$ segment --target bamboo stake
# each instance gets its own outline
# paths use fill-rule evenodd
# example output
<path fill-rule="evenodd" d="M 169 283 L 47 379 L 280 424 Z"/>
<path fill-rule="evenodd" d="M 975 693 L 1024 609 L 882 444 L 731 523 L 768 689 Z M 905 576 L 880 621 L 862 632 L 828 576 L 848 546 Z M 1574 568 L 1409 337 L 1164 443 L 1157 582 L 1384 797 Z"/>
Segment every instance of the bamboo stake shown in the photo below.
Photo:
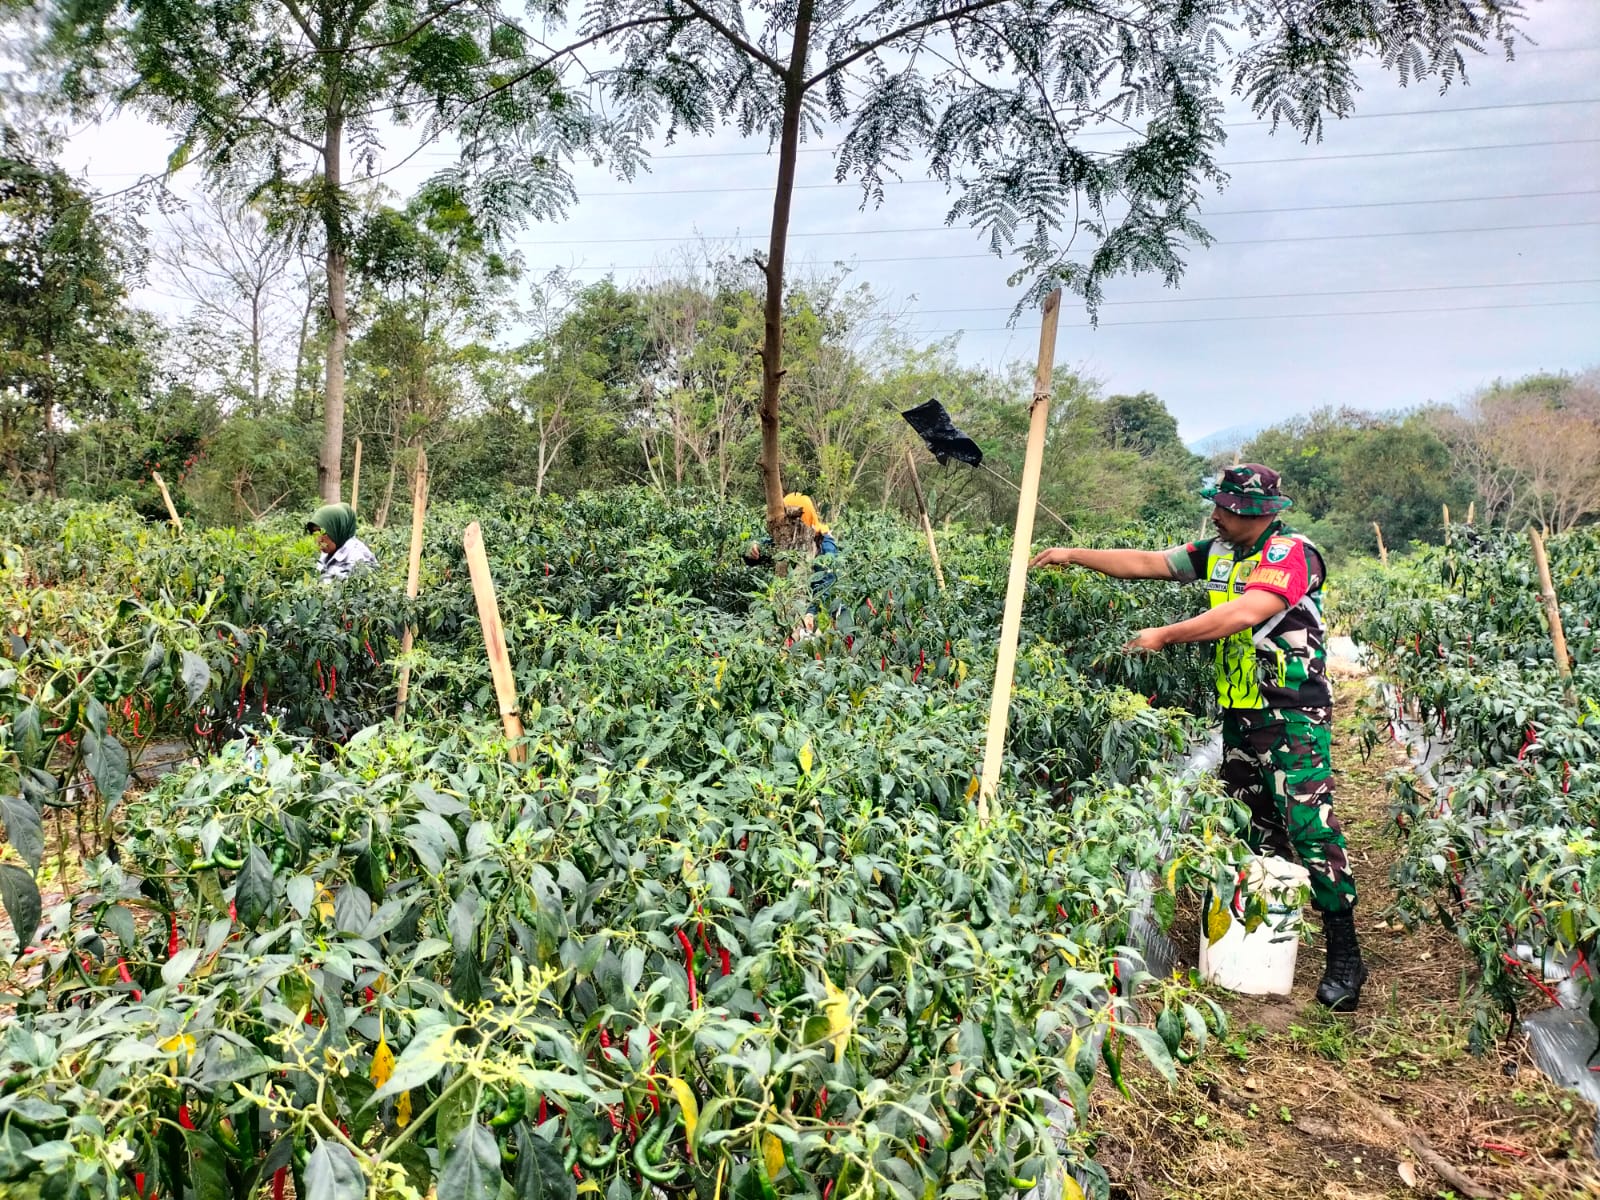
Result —
<path fill-rule="evenodd" d="M 1030 409 L 1030 425 L 1012 549 L 1002 627 L 978 799 L 979 823 L 989 823 L 989 802 L 998 787 L 1020 629 L 1020 625 L 1051 398 L 1051 388 L 1061 296 L 1059 287 L 1044 302 L 1034 393 Z"/>
<path fill-rule="evenodd" d="M 1379 556 L 1382 566 L 1387 567 L 1389 564 L 1388 554 L 1379 523 L 1374 521 L 1373 526 L 1376 536 Z"/>
<path fill-rule="evenodd" d="M 352 475 L 352 486 L 350 504 L 352 510 L 358 510 L 358 502 L 362 455 L 362 440 L 358 437 L 355 441 Z"/>
<path fill-rule="evenodd" d="M 1475 525 L 1475 500 L 1469 502 L 1469 506 L 1465 523 L 1469 526 Z"/>
<path fill-rule="evenodd" d="M 917 471 L 913 452 L 908 449 L 906 455 L 919 515 L 926 538 L 938 586 L 941 592 L 945 590 L 945 581 L 935 537 Z"/>
<path fill-rule="evenodd" d="M 419 450 L 413 490 L 413 509 L 406 589 L 407 599 L 413 599 L 418 595 L 420 584 L 420 568 L 428 491 L 428 473 L 426 453 Z M 403 721 L 409 686 L 410 664 L 406 663 L 401 666 L 395 715 L 396 722 Z M 409 623 L 403 634 L 401 648 L 402 657 L 408 654 L 413 647 L 415 628 Z"/>
<path fill-rule="evenodd" d="M 169 515 L 170 521 L 178 533 L 183 533 L 183 523 L 177 512 L 167 486 L 159 472 L 152 470 L 152 476 L 160 491 Z"/>
<path fill-rule="evenodd" d="M 1448 504 L 1446 504 L 1442 506 L 1444 538 L 1444 543 L 1447 548 L 1451 545 L 1451 524 Z"/>
<path fill-rule="evenodd" d="M 472 586 L 483 631 L 494 686 L 506 737 L 511 743 L 510 755 L 513 762 L 522 763 L 526 758 L 526 748 L 521 743 L 523 728 L 518 711 L 515 684 L 498 609 L 494 586 L 483 545 L 480 525 L 474 521 L 465 530 L 464 543 Z"/>
<path fill-rule="evenodd" d="M 1549 623 L 1555 663 L 1558 674 L 1564 684 L 1568 704 L 1575 706 L 1577 700 L 1571 679 L 1571 664 L 1559 609 L 1559 604 L 1554 588 L 1542 535 L 1538 530 L 1530 526 L 1529 533 L 1540 585 L 1540 597 Z"/>

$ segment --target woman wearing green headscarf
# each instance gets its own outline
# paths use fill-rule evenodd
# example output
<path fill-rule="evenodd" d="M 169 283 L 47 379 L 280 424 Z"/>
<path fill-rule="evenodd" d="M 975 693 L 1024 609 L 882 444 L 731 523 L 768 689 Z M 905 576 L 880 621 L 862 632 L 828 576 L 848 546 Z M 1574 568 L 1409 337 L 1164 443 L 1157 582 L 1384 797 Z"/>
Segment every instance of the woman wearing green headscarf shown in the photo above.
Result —
<path fill-rule="evenodd" d="M 318 545 L 321 552 L 318 565 L 321 579 L 327 581 L 346 578 L 359 569 L 365 569 L 376 565 L 376 559 L 371 549 L 355 535 L 357 519 L 351 505 L 340 503 L 323 506 L 316 510 L 306 526 L 306 532 L 319 534 Z"/>

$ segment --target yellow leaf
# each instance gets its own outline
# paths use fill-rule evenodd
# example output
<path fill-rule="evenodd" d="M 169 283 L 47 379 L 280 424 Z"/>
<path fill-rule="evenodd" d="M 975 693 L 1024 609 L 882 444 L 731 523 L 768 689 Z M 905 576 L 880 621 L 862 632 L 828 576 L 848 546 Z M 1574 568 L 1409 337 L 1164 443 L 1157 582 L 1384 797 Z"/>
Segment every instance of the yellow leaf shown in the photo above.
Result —
<path fill-rule="evenodd" d="M 1165 872 L 1166 891 L 1176 893 L 1176 877 L 1181 859 L 1175 858 L 1168 865 Z"/>
<path fill-rule="evenodd" d="M 714 684 L 714 690 L 720 690 L 721 685 L 726 671 L 728 663 L 728 659 L 722 659 L 719 664 Z"/>
<path fill-rule="evenodd" d="M 412 1103 L 409 1091 L 404 1091 L 399 1097 L 396 1108 L 395 1121 L 397 1128 L 403 1129 L 410 1124 L 412 1117 Z"/>
<path fill-rule="evenodd" d="M 834 1047 L 834 1063 L 842 1062 L 849 1039 L 849 1032 L 852 1026 L 849 1009 L 849 997 L 825 976 L 823 981 L 828 997 L 823 1006 L 829 1025 L 829 1039 Z"/>
<path fill-rule="evenodd" d="M 1214 900 L 1207 918 L 1206 930 L 1209 944 L 1214 944 L 1226 934 L 1232 923 L 1232 918 L 1227 909 L 1220 901 Z"/>
<path fill-rule="evenodd" d="M 970 780 L 965 791 L 965 799 L 969 801 L 976 795 L 980 787 L 980 781 L 978 777 L 974 776 Z"/>
<path fill-rule="evenodd" d="M 809 775 L 813 766 L 814 758 L 811 744 L 808 740 L 800 750 L 798 756 L 799 765 L 804 774 Z"/>
<path fill-rule="evenodd" d="M 326 922 L 332 922 L 335 912 L 332 893 L 324 887 L 319 892 L 315 910 L 320 918 Z"/>
<path fill-rule="evenodd" d="M 196 1046 L 196 1041 L 191 1035 L 179 1033 L 172 1036 L 159 1043 L 159 1049 L 175 1055 L 169 1066 L 172 1075 L 178 1075 L 180 1060 L 186 1065 Z"/>
<path fill-rule="evenodd" d="M 667 1083 L 679 1105 L 683 1115 L 686 1141 L 693 1154 L 695 1146 L 695 1136 L 699 1118 L 698 1102 L 689 1084 L 682 1079 L 675 1076 L 668 1076 Z"/>
<path fill-rule="evenodd" d="M 779 1139 L 771 1133 L 766 1133 L 763 1138 L 763 1153 L 768 1179 L 775 1179 L 785 1166 L 783 1147 Z"/>
<path fill-rule="evenodd" d="M 373 1054 L 369 1072 L 369 1077 L 375 1089 L 381 1089 L 393 1075 L 395 1066 L 395 1057 L 384 1036 L 381 1034 Z"/>
<path fill-rule="evenodd" d="M 1063 1200 L 1086 1200 L 1085 1194 L 1076 1179 L 1070 1174 L 1063 1174 L 1062 1179 L 1063 1186 L 1062 1195 Z"/>

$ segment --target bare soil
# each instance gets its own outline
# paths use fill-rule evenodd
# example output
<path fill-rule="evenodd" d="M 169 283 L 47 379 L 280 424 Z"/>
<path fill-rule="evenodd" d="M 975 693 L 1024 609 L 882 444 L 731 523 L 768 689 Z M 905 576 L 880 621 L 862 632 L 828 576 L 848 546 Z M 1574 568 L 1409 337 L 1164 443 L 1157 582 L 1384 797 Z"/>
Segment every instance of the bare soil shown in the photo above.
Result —
<path fill-rule="evenodd" d="M 1600 1197 L 1600 1168 L 1590 1150 L 1597 1114 L 1587 1102 L 1550 1082 L 1534 1068 L 1521 1033 L 1513 1033 L 1481 1058 L 1468 1052 L 1474 967 L 1455 936 L 1434 925 L 1409 932 L 1385 920 L 1398 835 L 1389 817 L 1386 777 L 1407 764 L 1396 746 L 1380 746 L 1365 763 L 1350 723 L 1361 684 L 1340 683 L 1334 750 L 1337 804 L 1361 895 L 1357 921 L 1370 974 L 1359 1013 L 1329 1015 L 1312 999 L 1324 964 L 1321 945 L 1301 946 L 1293 996 L 1273 1001 L 1214 992 L 1230 1015 L 1230 1034 L 1170 1088 L 1147 1072 L 1130 1084 L 1131 1100 L 1102 1084 L 1096 1095 L 1098 1123 L 1107 1130 L 1096 1155 L 1113 1177 L 1113 1200 L 1364 1200 L 1399 1196 L 1449 1200 L 1473 1195 L 1518 1200 Z M 1198 912 L 1181 912 L 1172 936 L 1191 967 L 1198 947 Z"/>

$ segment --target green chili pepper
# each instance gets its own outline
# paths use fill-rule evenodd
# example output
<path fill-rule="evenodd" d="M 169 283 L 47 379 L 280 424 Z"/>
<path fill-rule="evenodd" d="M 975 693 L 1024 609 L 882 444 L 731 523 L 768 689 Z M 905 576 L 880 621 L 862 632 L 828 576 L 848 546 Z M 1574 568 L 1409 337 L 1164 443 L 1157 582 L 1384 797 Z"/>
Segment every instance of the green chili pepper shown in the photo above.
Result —
<path fill-rule="evenodd" d="M 615 1161 L 621 1148 L 623 1139 L 619 1135 L 614 1137 L 605 1146 L 601 1146 L 597 1138 L 591 1137 L 578 1146 L 578 1159 L 584 1167 L 593 1170 L 598 1170 L 610 1165 Z"/>
<path fill-rule="evenodd" d="M 652 1182 L 667 1182 L 677 1177 L 682 1172 L 682 1164 L 676 1161 L 666 1162 L 666 1151 L 667 1141 L 673 1127 L 672 1120 L 662 1118 L 657 1121 L 634 1146 L 633 1155 L 634 1164 L 644 1178 Z"/>
<path fill-rule="evenodd" d="M 525 1114 L 527 1099 L 525 1089 L 521 1084 L 516 1084 L 510 1089 L 504 1106 L 489 1122 L 491 1128 L 500 1129 L 508 1127 L 520 1119 Z"/>

